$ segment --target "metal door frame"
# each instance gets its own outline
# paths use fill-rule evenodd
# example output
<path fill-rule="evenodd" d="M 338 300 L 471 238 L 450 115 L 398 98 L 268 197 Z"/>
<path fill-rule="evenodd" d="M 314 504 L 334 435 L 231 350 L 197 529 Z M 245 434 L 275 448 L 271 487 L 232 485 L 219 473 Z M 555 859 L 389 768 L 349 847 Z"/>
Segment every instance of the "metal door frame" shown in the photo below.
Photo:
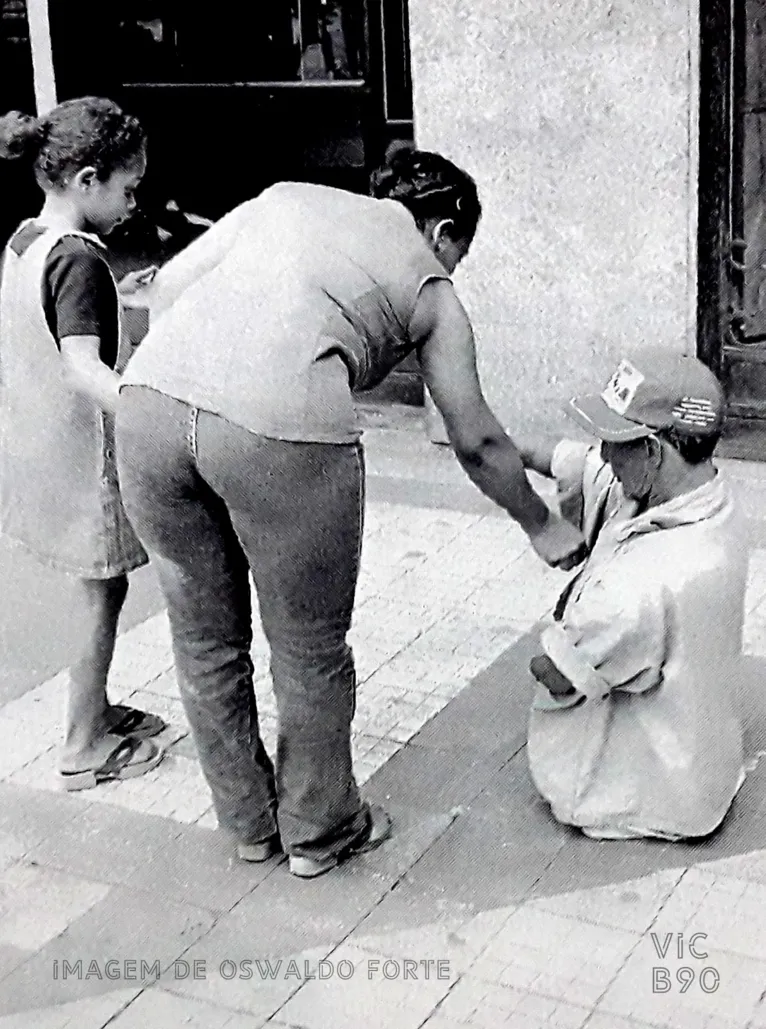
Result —
<path fill-rule="evenodd" d="M 700 4 L 700 50 L 698 211 L 697 250 L 698 272 L 697 303 L 697 355 L 718 374 L 723 374 L 724 344 L 729 328 L 735 297 L 731 263 L 732 191 L 735 170 L 733 166 L 733 15 L 732 6 L 737 0 L 709 0 Z"/>
<path fill-rule="evenodd" d="M 745 0 L 705 0 L 700 6 L 699 214 L 698 243 L 697 353 L 716 373 L 727 390 L 729 413 L 734 419 L 766 420 L 766 399 L 738 396 L 734 383 L 745 364 L 753 367 L 766 365 L 766 336 L 746 333 L 746 274 L 749 270 L 745 229 L 745 135 L 747 55 L 747 9 Z"/>

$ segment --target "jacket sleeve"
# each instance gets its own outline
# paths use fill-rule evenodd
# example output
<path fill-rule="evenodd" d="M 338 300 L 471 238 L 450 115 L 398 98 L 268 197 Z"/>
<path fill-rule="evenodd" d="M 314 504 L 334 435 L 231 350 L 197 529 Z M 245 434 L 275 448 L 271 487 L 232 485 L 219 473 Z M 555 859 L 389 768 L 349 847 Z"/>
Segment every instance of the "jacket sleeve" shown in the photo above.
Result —
<path fill-rule="evenodd" d="M 565 439 L 559 442 L 554 449 L 551 464 L 551 473 L 556 482 L 557 498 L 562 516 L 578 528 L 582 528 L 584 512 L 584 479 L 586 463 L 592 445 Z"/>
<path fill-rule="evenodd" d="M 636 693 L 644 692 L 661 685 L 667 652 L 667 635 L 670 613 L 665 592 L 649 580 L 626 584 L 618 591 L 613 583 L 593 583 L 588 592 L 587 611 L 577 604 L 570 605 L 562 621 L 549 625 L 542 633 L 543 649 L 557 668 L 572 684 L 577 691 L 590 699 L 603 698 L 614 690 Z"/>
<path fill-rule="evenodd" d="M 614 490 L 618 484 L 610 465 L 602 459 L 599 445 L 588 444 L 565 439 L 555 447 L 551 464 L 551 473 L 556 481 L 558 502 L 561 515 L 584 533 L 588 552 L 592 550 L 614 497 Z"/>
<path fill-rule="evenodd" d="M 615 480 L 612 470 L 601 458 L 600 446 L 566 439 L 559 442 L 554 449 L 551 465 L 551 473 L 556 482 L 558 502 L 562 515 L 580 529 L 592 518 L 594 506 L 602 503 Z"/>

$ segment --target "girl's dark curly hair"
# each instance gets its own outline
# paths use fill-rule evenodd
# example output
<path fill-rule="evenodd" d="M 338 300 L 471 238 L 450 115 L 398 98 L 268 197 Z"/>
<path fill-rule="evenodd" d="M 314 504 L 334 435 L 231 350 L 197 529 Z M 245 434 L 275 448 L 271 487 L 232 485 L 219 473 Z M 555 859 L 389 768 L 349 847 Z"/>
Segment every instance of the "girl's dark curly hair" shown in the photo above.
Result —
<path fill-rule="evenodd" d="M 116 170 L 129 166 L 145 145 L 145 133 L 137 118 L 124 113 L 113 101 L 98 97 L 85 97 L 64 102 L 39 119 L 14 111 L 0 118 L 0 157 L 10 159 L 27 157 L 33 159 L 35 174 L 40 185 L 45 189 L 63 185 L 82 168 L 94 167 L 99 179 L 104 181 Z"/>
<path fill-rule="evenodd" d="M 377 198 L 397 200 L 409 209 L 421 231 L 431 219 L 449 219 L 455 227 L 449 234 L 455 239 L 473 240 L 482 212 L 477 187 L 472 177 L 441 155 L 408 147 L 402 147 L 389 152 L 385 165 L 373 173 L 371 180 L 372 195 Z"/>

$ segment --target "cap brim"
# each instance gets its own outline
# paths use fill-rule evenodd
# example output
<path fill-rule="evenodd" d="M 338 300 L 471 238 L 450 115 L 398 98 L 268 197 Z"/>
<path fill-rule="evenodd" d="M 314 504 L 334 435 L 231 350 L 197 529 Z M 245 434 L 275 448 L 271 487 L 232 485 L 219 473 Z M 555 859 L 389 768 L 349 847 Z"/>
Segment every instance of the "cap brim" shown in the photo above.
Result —
<path fill-rule="evenodd" d="M 631 421 L 619 415 L 608 406 L 599 394 L 573 398 L 568 404 L 566 410 L 570 417 L 589 433 L 607 442 L 626 442 L 650 436 L 653 430 L 645 425 Z"/>

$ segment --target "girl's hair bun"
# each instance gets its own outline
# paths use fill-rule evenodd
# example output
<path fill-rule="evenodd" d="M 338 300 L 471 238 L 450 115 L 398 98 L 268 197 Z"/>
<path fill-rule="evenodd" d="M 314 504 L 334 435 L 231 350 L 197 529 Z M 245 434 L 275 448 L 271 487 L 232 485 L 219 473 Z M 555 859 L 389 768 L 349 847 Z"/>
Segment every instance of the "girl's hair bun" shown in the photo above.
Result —
<path fill-rule="evenodd" d="M 46 135 L 45 127 L 42 121 L 17 111 L 13 111 L 0 118 L 0 158 L 11 160 L 24 157 L 32 157 L 36 156 L 44 142 Z"/>
<path fill-rule="evenodd" d="M 144 145 L 145 135 L 140 123 L 132 116 L 126 114 L 111 100 L 101 97 L 82 97 L 63 102 L 38 120 L 14 110 L 0 119 L 0 158 L 31 158 L 37 183 L 45 190 L 65 183 L 80 170 L 87 167 L 95 169 L 100 181 L 106 180 L 115 169 L 127 167 L 134 161 Z"/>

